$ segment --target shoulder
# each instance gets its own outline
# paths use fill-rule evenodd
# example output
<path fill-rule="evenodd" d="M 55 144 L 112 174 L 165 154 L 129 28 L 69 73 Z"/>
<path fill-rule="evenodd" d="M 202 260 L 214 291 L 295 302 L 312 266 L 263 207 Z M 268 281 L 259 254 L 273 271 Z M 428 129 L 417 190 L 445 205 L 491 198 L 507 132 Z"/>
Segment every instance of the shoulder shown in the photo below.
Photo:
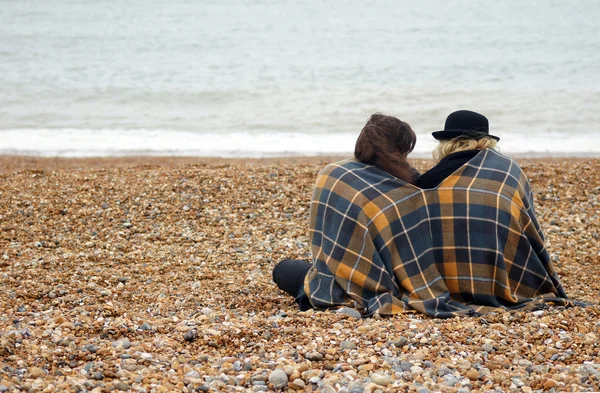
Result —
<path fill-rule="evenodd" d="M 319 174 L 331 175 L 334 174 L 341 175 L 341 174 L 357 170 L 362 170 L 370 166 L 351 158 L 346 159 L 331 163 L 327 165 L 321 170 Z"/>
<path fill-rule="evenodd" d="M 493 178 L 504 178 L 504 183 L 512 188 L 523 191 L 530 189 L 530 183 L 525 173 L 519 164 L 513 159 L 494 150 L 486 149 L 481 156 L 480 166 L 480 170 L 494 173 Z"/>

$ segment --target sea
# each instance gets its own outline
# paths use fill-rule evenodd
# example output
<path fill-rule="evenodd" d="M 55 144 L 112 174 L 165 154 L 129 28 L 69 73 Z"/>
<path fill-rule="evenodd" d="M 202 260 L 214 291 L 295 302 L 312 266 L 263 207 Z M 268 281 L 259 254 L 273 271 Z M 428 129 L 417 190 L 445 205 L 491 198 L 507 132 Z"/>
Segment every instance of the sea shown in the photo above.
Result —
<path fill-rule="evenodd" d="M 443 129 L 446 116 L 457 109 L 470 109 L 488 116 L 491 133 L 500 137 L 500 152 L 524 156 L 600 156 L 600 0 L 526 0 L 171 0 L 0 0 L 0 154 L 71 157 L 149 155 L 158 156 L 258 157 L 351 154 L 359 132 L 371 114 L 379 111 L 408 122 L 418 134 L 414 157 L 429 157 L 435 143 L 430 132 Z"/>

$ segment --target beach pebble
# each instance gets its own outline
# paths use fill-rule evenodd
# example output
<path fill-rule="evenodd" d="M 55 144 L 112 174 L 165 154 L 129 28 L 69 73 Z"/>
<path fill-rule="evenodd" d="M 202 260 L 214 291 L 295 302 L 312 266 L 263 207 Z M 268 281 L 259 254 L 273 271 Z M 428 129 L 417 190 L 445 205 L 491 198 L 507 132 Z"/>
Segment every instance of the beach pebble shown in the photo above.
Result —
<path fill-rule="evenodd" d="M 184 334 L 184 340 L 188 342 L 192 342 L 196 340 L 198 337 L 198 333 L 196 329 L 191 329 Z"/>
<path fill-rule="evenodd" d="M 466 376 L 468 378 L 471 380 L 477 380 L 479 377 L 479 373 L 478 371 L 474 369 L 469 369 L 471 370 L 467 371 Z"/>
<path fill-rule="evenodd" d="M 392 383 L 392 379 L 390 375 L 374 373 L 370 375 L 370 377 L 371 381 L 376 384 L 386 386 Z"/>
<path fill-rule="evenodd" d="M 113 381 L 113 386 L 116 390 L 123 391 L 128 391 L 130 388 L 131 387 L 127 384 L 121 381 L 115 381 L 114 383 Z"/>
<path fill-rule="evenodd" d="M 292 381 L 290 385 L 290 388 L 297 390 L 303 390 L 305 387 L 306 386 L 304 381 L 301 379 L 297 378 Z"/>
<path fill-rule="evenodd" d="M 274 369 L 269 375 L 268 379 L 275 389 L 277 389 L 282 388 L 286 386 L 288 382 L 288 375 L 281 369 Z"/>
<path fill-rule="evenodd" d="M 307 352 L 305 356 L 306 359 L 312 361 L 319 361 L 323 360 L 323 356 L 321 353 L 317 352 Z"/>
<path fill-rule="evenodd" d="M 140 325 L 139 329 L 142 330 L 147 331 L 152 330 L 152 329 L 151 325 L 145 322 L 141 325 Z"/>
<path fill-rule="evenodd" d="M 454 376 L 451 374 L 447 374 L 443 376 L 443 380 L 444 380 L 443 384 L 447 386 L 453 387 L 454 386 L 458 383 L 458 379 Z"/>
<path fill-rule="evenodd" d="M 343 349 L 353 349 L 357 346 L 356 345 L 354 342 L 346 340 L 344 340 L 340 342 L 340 348 Z"/>
<path fill-rule="evenodd" d="M 29 370 L 29 374 L 30 374 L 32 378 L 42 378 L 46 376 L 46 371 L 38 367 L 31 367 Z"/>
<path fill-rule="evenodd" d="M 349 316 L 355 319 L 359 319 L 358 320 L 362 319 L 362 316 L 360 312 L 355 309 L 351 308 L 345 307 L 337 310 L 337 313 L 344 314 Z"/>
<path fill-rule="evenodd" d="M 408 341 L 406 337 L 405 337 L 402 336 L 397 339 L 389 342 L 391 344 L 392 344 L 398 348 L 402 348 L 403 346 L 407 344 Z"/>
<path fill-rule="evenodd" d="M 122 338 L 112 343 L 112 346 L 115 348 L 119 348 L 128 349 L 131 347 L 131 343 L 128 338 Z"/>

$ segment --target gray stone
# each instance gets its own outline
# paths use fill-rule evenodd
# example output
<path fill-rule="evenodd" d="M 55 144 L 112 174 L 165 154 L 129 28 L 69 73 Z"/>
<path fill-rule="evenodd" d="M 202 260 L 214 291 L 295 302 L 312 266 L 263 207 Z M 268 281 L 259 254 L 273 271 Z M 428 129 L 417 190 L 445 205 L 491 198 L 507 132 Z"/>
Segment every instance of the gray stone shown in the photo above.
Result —
<path fill-rule="evenodd" d="M 417 393 L 430 393 L 429 389 L 428 389 L 424 387 L 420 387 L 417 391 Z"/>
<path fill-rule="evenodd" d="M 93 379 L 98 380 L 103 380 L 104 378 L 103 373 L 101 372 L 95 372 L 93 375 Z"/>
<path fill-rule="evenodd" d="M 131 347 L 131 343 L 128 338 L 123 338 L 121 339 L 116 341 L 112 343 L 112 346 L 116 348 L 118 348 L 120 347 L 124 349 L 128 349 Z"/>
<path fill-rule="evenodd" d="M 196 340 L 198 337 L 198 333 L 196 329 L 191 329 L 184 334 L 184 340 L 188 342 L 192 342 Z"/>
<path fill-rule="evenodd" d="M 403 346 L 407 344 L 408 341 L 406 337 L 401 336 L 401 337 L 396 340 L 391 341 L 390 344 L 392 344 L 398 348 L 402 348 Z"/>
<path fill-rule="evenodd" d="M 144 323 L 138 328 L 141 330 L 146 330 L 144 331 L 152 330 L 152 328 L 149 324 L 145 322 L 146 323 Z"/>
<path fill-rule="evenodd" d="M 338 313 L 347 315 L 356 319 L 362 319 L 362 315 L 355 309 L 346 307 L 344 308 L 338 309 L 337 312 Z"/>
<path fill-rule="evenodd" d="M 443 376 L 444 381 L 443 384 L 450 387 L 454 387 L 458 382 L 458 379 L 451 374 L 447 374 Z"/>
<path fill-rule="evenodd" d="M 219 380 L 227 384 L 228 383 L 231 381 L 231 378 L 225 374 L 223 373 L 222 372 L 219 376 Z"/>
<path fill-rule="evenodd" d="M 284 387 L 287 385 L 288 381 L 288 377 L 286 373 L 281 369 L 274 369 L 270 374 L 268 378 L 269 382 L 272 384 L 275 389 L 279 389 Z"/>
<path fill-rule="evenodd" d="M 594 367 L 590 365 L 582 365 L 579 369 L 578 371 L 582 374 L 587 375 L 592 375 L 598 377 L 600 377 L 600 371 L 599 371 Z"/>
<path fill-rule="evenodd" d="M 438 377 L 444 377 L 445 375 L 452 374 L 452 370 L 444 366 L 443 366 L 441 367 L 440 367 L 437 373 Z"/>
<path fill-rule="evenodd" d="M 364 387 L 360 385 L 355 385 L 350 388 L 349 393 L 363 393 L 364 391 Z"/>
<path fill-rule="evenodd" d="M 94 345 L 92 344 L 88 344 L 83 347 L 84 351 L 85 350 L 92 353 L 96 353 L 97 351 L 97 347 Z"/>
<path fill-rule="evenodd" d="M 306 359 L 312 361 L 319 361 L 323 360 L 323 356 L 321 353 L 317 352 L 307 352 L 305 356 Z"/>
<path fill-rule="evenodd" d="M 195 370 L 192 370 L 185 374 L 185 375 L 187 378 L 200 379 L 201 377 L 200 373 L 199 372 Z"/>
<path fill-rule="evenodd" d="M 340 343 L 340 348 L 343 349 L 354 349 L 356 346 L 357 345 L 353 342 L 348 340 L 345 340 Z"/>
<path fill-rule="evenodd" d="M 129 385 L 125 383 L 120 381 L 117 381 L 113 383 L 114 388 L 121 391 L 127 391 L 130 389 Z"/>
<path fill-rule="evenodd" d="M 4 385 L 0 385 L 0 393 L 4 393 L 4 392 L 8 391 L 8 387 Z"/>
<path fill-rule="evenodd" d="M 153 355 L 149 353 L 145 352 L 140 352 L 139 355 L 142 359 L 147 360 L 151 360 L 153 359 Z"/>
<path fill-rule="evenodd" d="M 514 383 L 517 388 L 520 388 L 526 385 L 525 384 L 521 379 L 514 377 L 516 378 L 512 378 L 512 383 Z"/>
<path fill-rule="evenodd" d="M 410 371 L 411 367 L 413 366 L 412 363 L 402 360 L 400 363 L 400 367 L 402 370 L 403 371 Z"/>

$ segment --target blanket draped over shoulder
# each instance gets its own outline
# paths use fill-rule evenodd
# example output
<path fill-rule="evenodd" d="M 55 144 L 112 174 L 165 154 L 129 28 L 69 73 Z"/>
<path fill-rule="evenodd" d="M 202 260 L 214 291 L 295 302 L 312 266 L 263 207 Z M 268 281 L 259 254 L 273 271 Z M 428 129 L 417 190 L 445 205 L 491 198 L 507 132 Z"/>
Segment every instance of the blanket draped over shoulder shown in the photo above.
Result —
<path fill-rule="evenodd" d="M 570 304 L 555 272 L 544 243 L 544 237 L 534 211 L 531 186 L 522 170 L 514 161 L 492 150 L 483 150 L 434 189 L 419 189 L 373 166 L 350 160 L 328 165 L 318 176 L 312 200 L 310 218 L 310 238 L 314 261 L 304 283 L 304 291 L 310 302 L 316 308 L 347 306 L 358 308 L 367 316 L 374 313 L 393 314 L 418 311 L 433 317 L 450 317 L 461 314 L 478 315 L 501 309 L 533 308 L 547 302 L 565 305 Z"/>

